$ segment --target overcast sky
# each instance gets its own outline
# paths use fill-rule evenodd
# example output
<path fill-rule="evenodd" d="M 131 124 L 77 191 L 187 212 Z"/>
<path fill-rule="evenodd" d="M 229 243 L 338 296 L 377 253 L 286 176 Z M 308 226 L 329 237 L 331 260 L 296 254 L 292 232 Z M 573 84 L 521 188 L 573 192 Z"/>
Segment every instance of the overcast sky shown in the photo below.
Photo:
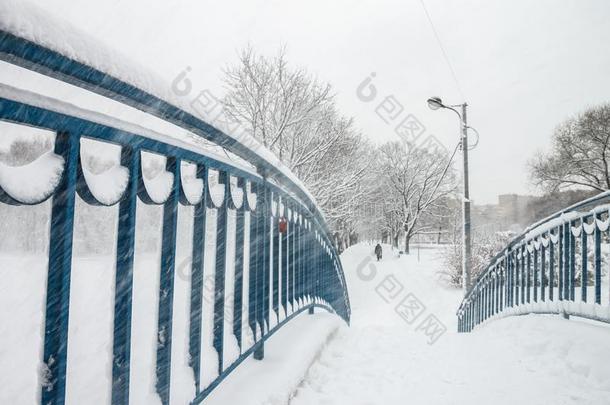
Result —
<path fill-rule="evenodd" d="M 469 123 L 481 133 L 480 145 L 471 152 L 471 194 L 475 203 L 493 203 L 499 193 L 535 193 L 528 180 L 527 161 L 536 150 L 549 148 L 551 132 L 559 122 L 585 108 L 610 100 L 610 0 L 584 1 L 479 0 L 463 1 L 424 0 L 455 73 L 460 91 L 436 41 L 420 0 L 381 1 L 329 0 L 291 1 L 250 0 L 236 1 L 78 0 L 36 0 L 39 6 L 70 21 L 78 27 L 170 80 L 187 66 L 191 66 L 194 85 L 221 93 L 221 68 L 236 61 L 238 50 L 249 44 L 262 53 L 273 55 L 282 44 L 287 47 L 289 60 L 296 66 L 301 66 L 333 85 L 340 107 L 346 115 L 353 116 L 362 132 L 376 142 L 398 139 L 391 125 L 385 123 L 375 112 L 376 107 L 386 96 L 394 96 L 404 107 L 403 117 L 411 113 L 425 126 L 427 135 L 432 134 L 451 149 L 458 140 L 458 119 L 449 111 L 430 111 L 424 101 L 433 94 L 452 104 L 469 102 Z M 366 104 L 357 97 L 356 89 L 373 71 L 376 75 L 373 82 L 378 92 L 375 100 Z"/>

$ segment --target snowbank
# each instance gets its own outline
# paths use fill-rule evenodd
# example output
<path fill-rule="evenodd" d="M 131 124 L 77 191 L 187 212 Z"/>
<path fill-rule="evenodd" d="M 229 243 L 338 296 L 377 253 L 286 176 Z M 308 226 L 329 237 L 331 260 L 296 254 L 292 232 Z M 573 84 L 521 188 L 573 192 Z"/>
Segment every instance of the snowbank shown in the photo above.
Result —
<path fill-rule="evenodd" d="M 342 326 L 342 321 L 334 315 L 320 312 L 312 316 L 305 313 L 299 315 L 276 332 L 265 344 L 265 358 L 261 361 L 255 360 L 251 357 L 247 359 L 224 380 L 221 385 L 204 400 L 207 405 L 245 404 L 252 405 L 283 405 L 289 403 L 292 394 L 302 381 L 309 367 L 316 361 L 324 347 L 333 337 Z"/>
<path fill-rule="evenodd" d="M 441 265 L 436 249 L 421 249 L 421 254 L 395 256 L 389 246 L 384 245 L 384 258 L 378 262 L 372 257 L 374 245 L 364 243 L 349 248 L 342 255 L 353 308 L 352 327 L 341 330 L 316 361 L 290 402 L 291 405 L 396 404 L 410 403 L 431 405 L 464 404 L 593 404 L 606 405 L 610 396 L 610 343 L 610 326 L 604 324 L 565 320 L 558 316 L 533 315 L 512 317 L 488 323 L 471 333 L 457 334 L 455 310 L 461 299 L 461 291 L 444 287 L 437 281 L 437 272 Z M 397 311 L 400 303 L 409 293 L 417 299 L 424 311 L 418 318 L 403 318 Z M 434 315 L 447 329 L 433 344 L 429 344 L 429 337 L 421 327 L 422 321 L 429 315 Z"/>

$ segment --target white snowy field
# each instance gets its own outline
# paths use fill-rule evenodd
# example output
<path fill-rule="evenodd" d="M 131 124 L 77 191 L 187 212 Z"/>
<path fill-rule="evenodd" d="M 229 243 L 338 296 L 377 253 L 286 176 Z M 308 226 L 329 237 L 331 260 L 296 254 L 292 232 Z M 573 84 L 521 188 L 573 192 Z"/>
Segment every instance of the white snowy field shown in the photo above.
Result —
<path fill-rule="evenodd" d="M 280 405 L 406 404 L 609 404 L 610 397 L 610 326 L 573 319 L 568 321 L 556 316 L 524 316 L 507 318 L 487 323 L 469 334 L 457 334 L 455 311 L 461 299 L 461 291 L 442 286 L 437 280 L 438 250 L 433 248 L 421 249 L 419 262 L 415 248 L 410 256 L 396 257 L 390 253 L 389 246 L 384 246 L 384 260 L 375 262 L 371 254 L 374 246 L 360 244 L 349 249 L 342 256 L 352 304 L 352 327 L 342 326 L 332 335 L 330 340 L 305 338 L 307 345 L 299 337 L 300 323 L 288 324 L 282 331 L 288 340 L 292 336 L 292 345 L 286 346 L 272 337 L 266 352 L 270 361 L 253 362 L 243 364 L 240 378 L 230 376 L 212 397 L 214 405 L 234 403 L 253 405 L 265 404 Z M 286 401 L 287 387 L 282 385 L 294 380 L 293 374 L 309 364 L 314 345 L 322 343 L 321 352 Z M 400 304 L 406 296 L 411 304 L 414 296 L 425 308 L 416 319 Z M 429 315 L 433 315 L 448 329 L 443 333 L 428 328 L 428 336 L 421 324 Z M 395 311 L 397 307 L 406 320 Z M 286 370 L 290 370 L 290 378 L 286 377 Z M 427 343 L 434 338 L 438 339 L 432 344 Z"/>
<path fill-rule="evenodd" d="M 355 270 L 371 253 L 373 246 L 361 244 L 350 248 L 342 257 L 352 301 L 352 326 L 341 330 L 312 367 L 294 394 L 291 405 L 325 404 L 429 404 L 608 404 L 610 400 L 610 326 L 549 316 L 525 316 L 508 318 L 488 323 L 469 334 L 457 334 L 455 311 L 462 295 L 459 291 L 446 288 L 437 283 L 438 249 L 422 249 L 419 263 L 416 250 L 409 256 L 393 257 L 387 253 L 380 263 L 373 262 L 377 273 L 367 269 Z M 394 311 L 397 303 L 411 292 L 426 306 L 424 313 L 410 325 Z M 428 344 L 429 338 L 417 325 L 429 314 L 435 315 L 448 329 L 434 344 Z"/>
<path fill-rule="evenodd" d="M 383 404 L 608 404 L 610 400 L 610 326 L 589 321 L 565 320 L 557 316 L 530 316 L 510 317 L 486 323 L 469 334 L 457 334 L 455 311 L 461 298 L 461 291 L 442 286 L 437 280 L 438 249 L 428 248 L 414 249 L 411 255 L 398 258 L 384 245 L 384 260 L 376 262 L 372 256 L 373 245 L 361 244 L 348 249 L 342 256 L 352 304 L 352 322 L 349 328 L 337 317 L 316 309 L 316 315 L 301 314 L 266 341 L 265 360 L 246 359 L 203 403 L 211 405 L 240 404 L 246 405 Z M 71 323 L 68 380 L 68 403 L 108 403 L 112 338 L 112 272 L 102 271 L 112 265 L 102 260 L 84 257 L 75 261 L 74 291 L 100 291 L 88 296 L 76 294 L 71 298 L 75 322 Z M 8 279 L 0 297 L 0 312 L 5 322 L 1 331 L 6 343 L 0 350 L 1 403 L 35 403 L 40 353 L 45 261 L 38 256 L 29 258 L 1 256 L 5 270 L 13 268 L 27 269 L 31 277 Z M 133 355 L 143 367 L 132 369 L 133 383 L 132 401 L 136 404 L 160 403 L 154 392 L 154 323 L 157 286 L 144 280 L 155 280 L 154 256 L 144 255 L 136 268 L 134 284 L 134 338 Z M 190 285 L 177 276 L 175 303 L 176 341 L 173 354 L 185 361 L 176 361 L 172 368 L 172 404 L 188 403 L 192 396 L 192 375 L 186 363 L 187 346 L 185 336 L 187 319 L 185 309 Z M 207 359 L 211 356 L 211 342 L 207 332 L 202 347 Z M 211 370 L 202 370 L 202 381 L 212 381 Z M 41 297 L 38 303 L 29 302 L 32 297 Z"/>

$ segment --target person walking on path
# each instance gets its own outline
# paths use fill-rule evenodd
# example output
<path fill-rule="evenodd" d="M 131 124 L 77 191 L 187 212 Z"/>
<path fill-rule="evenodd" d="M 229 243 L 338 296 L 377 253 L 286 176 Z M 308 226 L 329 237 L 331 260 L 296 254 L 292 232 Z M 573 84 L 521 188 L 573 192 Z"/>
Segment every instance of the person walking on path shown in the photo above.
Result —
<path fill-rule="evenodd" d="M 375 254 L 377 258 L 377 262 L 378 261 L 382 258 L 382 248 L 380 244 L 378 243 L 375 248 Z"/>

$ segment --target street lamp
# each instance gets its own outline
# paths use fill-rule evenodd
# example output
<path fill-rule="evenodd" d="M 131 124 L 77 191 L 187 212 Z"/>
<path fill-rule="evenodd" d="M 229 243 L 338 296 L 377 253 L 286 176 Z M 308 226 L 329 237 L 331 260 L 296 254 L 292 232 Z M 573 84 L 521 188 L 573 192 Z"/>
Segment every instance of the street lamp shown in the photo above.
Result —
<path fill-rule="evenodd" d="M 463 154 L 463 182 L 464 180 L 463 191 L 463 254 L 462 258 L 463 276 L 463 284 L 465 296 L 471 288 L 471 230 L 470 209 L 469 186 L 468 161 L 468 145 L 467 132 L 469 128 L 467 124 L 467 103 L 455 105 L 446 106 L 439 97 L 432 97 L 427 100 L 429 108 L 433 110 L 437 110 L 442 108 L 451 110 L 457 114 L 460 119 L 461 129 L 461 141 L 460 143 Z M 461 114 L 453 107 L 461 107 Z"/>
<path fill-rule="evenodd" d="M 428 105 L 431 110 L 439 110 L 437 109 L 442 108 L 445 106 L 442 104 L 442 100 L 438 97 L 432 97 L 427 100 Z"/>

